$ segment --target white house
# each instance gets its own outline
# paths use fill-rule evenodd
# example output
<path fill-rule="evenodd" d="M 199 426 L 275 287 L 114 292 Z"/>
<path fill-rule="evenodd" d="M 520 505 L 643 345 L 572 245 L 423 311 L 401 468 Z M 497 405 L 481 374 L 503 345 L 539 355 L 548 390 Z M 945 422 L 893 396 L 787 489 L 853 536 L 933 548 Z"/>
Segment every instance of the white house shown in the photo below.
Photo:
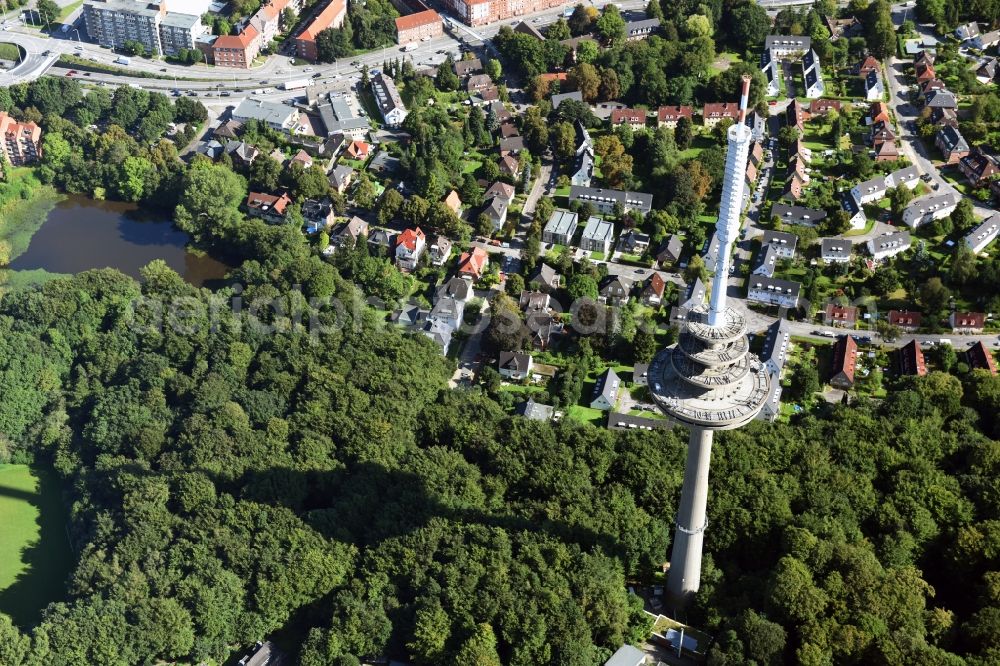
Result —
<path fill-rule="evenodd" d="M 589 218 L 584 230 L 581 239 L 580 245 L 581 249 L 592 252 L 596 252 L 606 254 L 610 251 L 613 238 L 613 225 L 610 221 L 604 220 L 595 216 Z"/>
<path fill-rule="evenodd" d="M 911 240 L 909 232 L 903 231 L 882 234 L 873 238 L 868 241 L 867 246 L 868 251 L 872 256 L 875 261 L 880 261 L 890 258 L 907 250 L 911 247 Z"/>
<path fill-rule="evenodd" d="M 1000 230 L 1000 215 L 992 215 L 971 231 L 965 236 L 964 241 L 966 245 L 974 254 L 978 254 L 995 240 Z"/>
<path fill-rule="evenodd" d="M 406 270 L 414 270 L 425 247 L 426 240 L 424 232 L 418 227 L 414 229 L 408 228 L 397 237 L 395 251 L 396 262 L 399 267 Z"/>
<path fill-rule="evenodd" d="M 597 381 L 593 392 L 590 407 L 596 409 L 607 411 L 615 407 L 619 393 L 620 383 L 620 379 L 612 368 L 608 368 Z"/>
<path fill-rule="evenodd" d="M 867 101 L 879 101 L 883 99 L 885 93 L 885 89 L 881 77 L 877 71 L 870 71 L 865 78 L 865 92 Z"/>
<path fill-rule="evenodd" d="M 765 420 L 774 421 L 780 413 L 780 398 L 782 390 L 780 379 L 791 344 L 791 333 L 789 323 L 786 319 L 779 319 L 768 327 L 763 348 L 760 357 L 770 377 L 768 396 L 763 408 L 757 417 Z"/>
<path fill-rule="evenodd" d="M 805 93 L 807 98 L 814 99 L 822 97 L 825 91 L 821 70 L 818 58 L 814 50 L 810 49 L 803 55 L 802 64 L 803 78 L 806 89 Z"/>
<path fill-rule="evenodd" d="M 768 230 L 764 232 L 761 238 L 762 245 L 767 246 L 774 246 L 778 257 L 790 259 L 794 257 L 797 243 L 798 237 L 791 233 Z"/>
<path fill-rule="evenodd" d="M 544 243 L 564 245 L 570 245 L 578 225 L 578 214 L 572 212 L 556 208 L 553 212 L 543 230 L 542 239 Z"/>
<path fill-rule="evenodd" d="M 777 249 L 774 245 L 769 244 L 762 247 L 757 264 L 751 273 L 755 276 L 773 277 L 778 257 Z"/>
<path fill-rule="evenodd" d="M 760 276 L 752 276 L 749 281 L 747 301 L 790 308 L 798 307 L 798 303 L 801 285 L 796 282 Z"/>
<path fill-rule="evenodd" d="M 498 367 L 499 374 L 504 378 L 516 380 L 523 380 L 530 376 L 533 365 L 533 359 L 531 355 L 518 352 L 503 351 L 499 353 Z"/>
<path fill-rule="evenodd" d="M 401 125 L 408 112 L 392 78 L 382 73 L 380 73 L 371 78 L 371 88 L 377 105 L 385 123 L 391 127 L 397 127 Z"/>
<path fill-rule="evenodd" d="M 955 33 L 956 37 L 961 41 L 967 41 L 978 37 L 980 33 L 978 23 L 976 22 L 971 22 L 956 28 Z"/>
<path fill-rule="evenodd" d="M 911 228 L 915 229 L 919 226 L 948 216 L 955 210 L 959 201 L 959 196 L 954 192 L 950 191 L 942 194 L 932 194 L 912 201 L 904 210 L 902 214 L 902 221 Z"/>

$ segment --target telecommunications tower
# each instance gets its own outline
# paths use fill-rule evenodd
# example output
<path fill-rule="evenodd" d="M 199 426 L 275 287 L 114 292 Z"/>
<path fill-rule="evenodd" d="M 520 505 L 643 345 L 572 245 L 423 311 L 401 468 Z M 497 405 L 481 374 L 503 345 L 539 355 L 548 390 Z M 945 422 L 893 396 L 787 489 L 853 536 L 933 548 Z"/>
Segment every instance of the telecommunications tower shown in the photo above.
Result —
<path fill-rule="evenodd" d="M 727 305 L 727 285 L 732 244 L 740 229 L 744 195 L 744 179 L 752 133 L 745 122 L 751 78 L 744 75 L 738 120 L 728 131 L 728 146 L 719 216 L 716 228 L 719 250 L 715 266 L 709 306 L 699 305 L 688 313 L 677 343 L 659 352 L 648 369 L 648 385 L 660 409 L 690 430 L 687 459 L 668 576 L 668 590 L 675 599 L 684 600 L 697 592 L 700 582 L 703 541 L 707 520 L 706 510 L 710 459 L 714 431 L 742 427 L 757 416 L 766 401 L 769 379 L 766 369 L 754 354 L 750 354 L 745 317 Z"/>

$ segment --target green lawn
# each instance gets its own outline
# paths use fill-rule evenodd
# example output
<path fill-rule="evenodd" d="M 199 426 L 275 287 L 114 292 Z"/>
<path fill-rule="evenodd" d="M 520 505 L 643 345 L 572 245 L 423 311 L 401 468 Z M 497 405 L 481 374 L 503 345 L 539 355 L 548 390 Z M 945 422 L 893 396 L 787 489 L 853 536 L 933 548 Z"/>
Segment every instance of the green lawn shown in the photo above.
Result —
<path fill-rule="evenodd" d="M 0 46 L 0 59 L 15 61 L 19 60 L 21 56 L 20 49 L 17 45 L 6 43 L 2 43 Z"/>
<path fill-rule="evenodd" d="M 65 582 L 73 563 L 65 529 L 65 508 L 62 503 L 56 478 L 49 472 L 33 470 L 26 465 L 1 465 L 0 470 L 0 537 L 0 611 L 11 616 L 16 624 L 26 627 L 37 622 L 41 611 L 48 603 L 63 598 L 65 591 Z"/>
<path fill-rule="evenodd" d="M 572 405 L 567 411 L 568 417 L 577 421 L 591 424 L 599 427 L 603 426 L 605 418 L 605 412 L 601 410 L 591 408 L 579 405 Z"/>
<path fill-rule="evenodd" d="M 710 135 L 695 134 L 689 147 L 679 153 L 679 157 L 683 160 L 696 157 L 704 150 L 717 144 Z"/>

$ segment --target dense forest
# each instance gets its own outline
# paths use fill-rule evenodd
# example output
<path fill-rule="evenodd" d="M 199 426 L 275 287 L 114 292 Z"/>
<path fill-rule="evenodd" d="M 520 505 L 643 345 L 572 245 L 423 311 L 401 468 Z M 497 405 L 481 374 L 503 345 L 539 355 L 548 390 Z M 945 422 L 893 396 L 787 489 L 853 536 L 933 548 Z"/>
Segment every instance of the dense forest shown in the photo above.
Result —
<path fill-rule="evenodd" d="M 404 338 L 361 307 L 335 327 L 323 311 L 317 317 L 327 330 L 319 337 L 271 319 L 278 332 L 265 334 L 247 313 L 209 308 L 209 293 L 188 285 L 163 265 L 151 264 L 141 284 L 112 271 L 87 272 L 0 301 L 0 418 L 5 458 L 53 466 L 63 478 L 72 507 L 70 535 L 79 557 L 64 602 L 50 605 L 40 625 L 20 632 L 0 617 L 0 664 L 124 664 L 216 658 L 285 626 L 304 635 L 300 664 L 356 664 L 363 655 L 394 654 L 422 664 L 596 664 L 621 642 L 638 640 L 649 627 L 625 581 L 648 579 L 665 557 L 685 453 L 683 432 L 615 433 L 572 422 L 545 424 L 508 416 L 490 393 L 446 390 L 449 365 L 424 338 Z M 1000 492 L 1000 445 L 981 433 L 995 433 L 1000 381 L 977 373 L 964 388 L 953 376 L 936 373 L 902 385 L 881 405 L 838 406 L 790 425 L 760 425 L 720 436 L 715 454 L 704 585 L 687 619 L 715 634 L 710 664 L 990 664 L 1000 657 Z M 307 249 L 279 231 L 264 229 L 275 257 L 242 270 L 246 300 L 284 293 Z M 361 298 L 352 285 L 332 275 L 333 294 L 349 302 Z M 182 326 L 150 304 L 184 303 Z M 272 279 L 257 283 L 245 278 L 256 272 Z"/>

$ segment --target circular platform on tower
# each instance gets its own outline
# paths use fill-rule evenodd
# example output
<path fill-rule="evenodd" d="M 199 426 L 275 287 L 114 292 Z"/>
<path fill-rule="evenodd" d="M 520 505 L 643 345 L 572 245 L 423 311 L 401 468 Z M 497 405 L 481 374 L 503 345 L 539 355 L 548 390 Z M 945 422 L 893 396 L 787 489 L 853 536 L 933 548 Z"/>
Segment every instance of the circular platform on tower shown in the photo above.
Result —
<path fill-rule="evenodd" d="M 746 354 L 731 367 L 721 370 L 717 368 L 700 367 L 688 375 L 683 365 L 679 368 L 674 362 L 675 353 L 687 357 L 687 353 L 672 346 L 658 353 L 648 369 L 648 387 L 655 402 L 665 414 L 687 425 L 710 429 L 736 429 L 754 419 L 763 407 L 767 399 L 769 384 L 769 375 L 755 354 Z M 718 385 L 711 388 L 704 386 L 716 381 Z M 732 372 L 732 376 L 725 376 L 723 372 Z"/>

